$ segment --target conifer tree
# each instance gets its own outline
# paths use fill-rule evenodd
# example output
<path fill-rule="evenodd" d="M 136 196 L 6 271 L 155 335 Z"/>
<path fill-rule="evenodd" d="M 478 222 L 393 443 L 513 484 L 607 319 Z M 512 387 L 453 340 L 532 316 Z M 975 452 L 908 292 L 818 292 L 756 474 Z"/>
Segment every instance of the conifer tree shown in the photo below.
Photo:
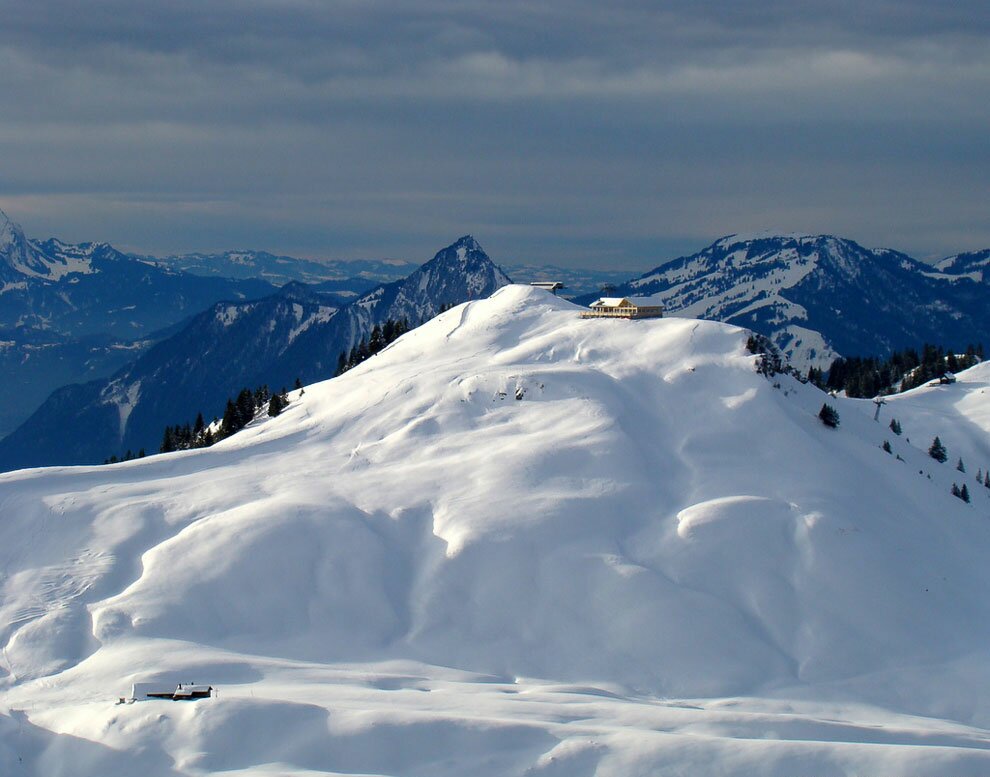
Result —
<path fill-rule="evenodd" d="M 892 452 L 892 448 L 890 443 L 888 440 L 884 440 L 882 447 L 883 450 L 889 454 L 893 453 Z"/>
<path fill-rule="evenodd" d="M 892 417 L 890 424 L 890 428 L 893 433 L 899 436 L 902 434 L 902 428 L 898 420 Z"/>
<path fill-rule="evenodd" d="M 960 489 L 960 493 L 959 495 L 962 500 L 967 503 L 970 503 L 970 496 L 967 485 L 964 483 Z"/>
<path fill-rule="evenodd" d="M 385 344 L 381 326 L 379 324 L 375 324 L 371 333 L 368 346 L 369 354 L 376 354 L 384 348 Z"/>
<path fill-rule="evenodd" d="M 160 452 L 165 453 L 175 451 L 175 442 L 171 427 L 167 426 L 165 429 L 162 442 L 160 448 Z"/>
<path fill-rule="evenodd" d="M 225 437 L 229 436 L 237 431 L 240 427 L 238 424 L 238 413 L 237 408 L 232 399 L 228 398 L 220 428 L 220 436 Z"/>
<path fill-rule="evenodd" d="M 837 428 L 839 424 L 839 415 L 835 408 L 824 402 L 818 416 L 823 424 L 831 428 Z"/>
<path fill-rule="evenodd" d="M 277 417 L 283 410 L 285 406 L 281 395 L 277 394 L 271 397 L 268 406 L 267 412 L 270 417 Z"/>
<path fill-rule="evenodd" d="M 966 471 L 964 463 L 961 457 L 960 457 L 957 462 L 956 469 L 960 472 L 965 473 Z"/>
<path fill-rule="evenodd" d="M 934 459 L 940 463 L 944 463 L 947 459 L 947 451 L 945 447 L 941 442 L 938 436 L 936 436 L 933 441 L 928 451 L 930 457 Z"/>

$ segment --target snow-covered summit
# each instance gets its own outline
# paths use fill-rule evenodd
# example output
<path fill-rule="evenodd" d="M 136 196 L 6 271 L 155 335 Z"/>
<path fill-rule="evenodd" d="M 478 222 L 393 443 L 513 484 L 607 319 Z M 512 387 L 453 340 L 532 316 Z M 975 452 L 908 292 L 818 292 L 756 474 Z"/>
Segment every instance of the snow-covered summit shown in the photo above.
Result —
<path fill-rule="evenodd" d="M 829 235 L 796 232 L 790 232 L 772 229 L 766 229 L 749 232 L 732 233 L 716 240 L 714 244 L 724 247 L 768 240 L 778 241 L 785 240 L 801 242 L 815 241 L 824 238 L 833 237 Z"/>
<path fill-rule="evenodd" d="M 166 746 L 171 774 L 305 772 L 408 774 L 558 774 L 703 771 L 715 760 L 724 774 L 784 774 L 811 762 L 818 771 L 895 772 L 977 773 L 986 766 L 990 570 L 990 495 L 975 491 L 969 506 L 948 492 L 962 474 L 927 457 L 906 411 L 891 455 L 879 447 L 892 433 L 854 401 L 835 398 L 841 427 L 828 430 L 816 417 L 826 395 L 786 376 L 761 377 L 738 327 L 694 319 L 583 320 L 576 306 L 529 286 L 510 286 L 447 311 L 342 376 L 293 393 L 288 410 L 208 449 L 161 456 L 110 467 L 20 471 L 0 476 L 2 597 L 0 706 L 23 711 L 17 722 L 0 720 L 0 753 L 20 748 L 39 765 L 41 752 L 82 739 L 102 743 L 78 773 L 106 772 L 121 752 L 146 774 L 168 774 L 156 754 Z M 220 686 L 220 698 L 196 706 L 110 705 L 132 682 L 173 679 Z M 949 417 L 942 438 L 950 448 L 962 416 Z M 990 462 L 986 440 L 969 455 Z"/>

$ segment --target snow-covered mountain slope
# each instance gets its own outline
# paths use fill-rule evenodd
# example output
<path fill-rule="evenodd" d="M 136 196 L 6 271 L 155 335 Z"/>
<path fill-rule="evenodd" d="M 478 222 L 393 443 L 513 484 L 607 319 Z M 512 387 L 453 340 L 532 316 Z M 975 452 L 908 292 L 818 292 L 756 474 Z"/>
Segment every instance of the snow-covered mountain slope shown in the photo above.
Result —
<path fill-rule="evenodd" d="M 927 450 L 937 435 L 947 449 L 949 458 L 942 468 L 950 472 L 951 479 L 959 485 L 966 483 L 973 494 L 978 495 L 976 488 L 983 493 L 983 485 L 976 483 L 976 475 L 990 473 L 990 449 L 986 446 L 990 435 L 990 362 L 985 362 L 958 373 L 956 384 L 944 385 L 934 383 L 884 398 L 885 404 L 881 409 L 879 419 L 883 424 L 889 440 L 893 442 L 897 439 L 888 429 L 891 418 L 896 420 L 901 424 L 903 437 L 922 450 Z M 871 400 L 861 400 L 857 404 L 863 412 L 876 416 L 876 407 Z M 956 470 L 959 459 L 963 459 L 965 474 Z"/>
<path fill-rule="evenodd" d="M 868 249 L 850 240 L 827 235 L 790 235 L 762 234 L 726 236 L 699 253 L 667 262 L 639 278 L 617 287 L 616 294 L 659 295 L 669 313 L 723 321 L 748 327 L 771 338 L 794 365 L 803 370 L 810 366 L 827 368 L 836 355 L 885 355 L 895 348 L 916 347 L 927 341 L 963 348 L 967 343 L 990 339 L 990 292 L 972 276 L 972 269 L 952 273 L 928 266 L 906 255 L 889 249 Z"/>
<path fill-rule="evenodd" d="M 836 398 L 842 425 L 828 430 L 815 417 L 826 395 L 787 376 L 761 377 L 740 328 L 696 319 L 581 320 L 577 308 L 536 289 L 512 286 L 444 313 L 340 378 L 307 387 L 279 418 L 260 422 L 214 447 L 105 467 L 32 470 L 0 475 L 0 659 L 0 765 L 30 774 L 262 775 L 295 774 L 457 775 L 804 774 L 985 774 L 990 768 L 990 600 L 990 491 L 966 504 L 948 494 L 953 472 L 901 438 L 893 442 L 903 462 L 879 448 L 890 432 L 852 401 Z M 134 681 L 211 683 L 220 696 L 192 703 L 148 701 L 114 706 Z M 978 412 L 966 406 L 948 424 Z M 989 457 L 988 440 L 972 438 Z"/>

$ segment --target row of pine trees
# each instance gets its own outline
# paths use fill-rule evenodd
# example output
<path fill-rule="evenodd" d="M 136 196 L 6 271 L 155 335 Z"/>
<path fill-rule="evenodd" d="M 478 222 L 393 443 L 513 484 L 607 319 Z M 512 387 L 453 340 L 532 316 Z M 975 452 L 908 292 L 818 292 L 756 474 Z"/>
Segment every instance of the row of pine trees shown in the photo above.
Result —
<path fill-rule="evenodd" d="M 341 352 L 339 356 L 335 376 L 338 376 L 378 353 L 409 330 L 408 320 L 404 318 L 397 320 L 389 319 L 382 325 L 375 324 L 369 338 L 362 338 L 358 344 L 351 348 L 349 352 Z"/>
<path fill-rule="evenodd" d="M 222 419 L 214 418 L 213 423 L 206 425 L 201 411 L 193 424 L 167 426 L 164 431 L 163 438 L 159 451 L 163 453 L 187 449 L 208 447 L 242 429 L 249 423 L 265 408 L 270 417 L 278 416 L 288 405 L 287 390 L 283 387 L 280 392 L 272 393 L 266 384 L 255 389 L 243 388 L 234 399 L 228 398 Z M 302 390 L 301 381 L 297 378 L 296 388 Z"/>
<path fill-rule="evenodd" d="M 809 369 L 808 380 L 823 389 L 846 392 L 847 396 L 865 398 L 905 391 L 939 378 L 946 372 L 954 373 L 973 366 L 984 359 L 983 343 L 977 345 L 969 344 L 963 354 L 957 354 L 940 346 L 925 344 L 920 353 L 912 348 L 894 352 L 886 360 L 875 357 L 860 357 L 836 358 L 826 372 L 816 368 Z"/>

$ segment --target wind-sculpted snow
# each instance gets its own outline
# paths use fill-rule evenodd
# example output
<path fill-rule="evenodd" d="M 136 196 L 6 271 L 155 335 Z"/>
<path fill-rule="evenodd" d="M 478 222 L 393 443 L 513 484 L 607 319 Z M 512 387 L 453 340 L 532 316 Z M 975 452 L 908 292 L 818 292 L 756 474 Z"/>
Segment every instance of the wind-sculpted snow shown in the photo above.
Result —
<path fill-rule="evenodd" d="M 879 448 L 891 432 L 854 401 L 834 398 L 842 423 L 833 431 L 816 419 L 825 395 L 784 375 L 766 379 L 756 372 L 743 329 L 694 319 L 581 320 L 576 307 L 539 290 L 509 285 L 494 295 L 447 311 L 339 378 L 296 391 L 282 416 L 256 423 L 214 447 L 103 467 L 19 471 L 0 476 L 3 676 L 0 694 L 0 762 L 31 774 L 381 774 L 387 775 L 876 774 L 983 774 L 990 769 L 988 687 L 990 490 L 966 504 L 948 493 L 955 471 L 930 459 L 918 438 L 894 440 L 901 461 Z M 198 702 L 113 703 L 137 681 L 211 683 L 220 695 Z M 973 436 L 969 455 L 990 454 L 986 440 Z M 948 425 L 966 422 L 944 405 Z"/>

